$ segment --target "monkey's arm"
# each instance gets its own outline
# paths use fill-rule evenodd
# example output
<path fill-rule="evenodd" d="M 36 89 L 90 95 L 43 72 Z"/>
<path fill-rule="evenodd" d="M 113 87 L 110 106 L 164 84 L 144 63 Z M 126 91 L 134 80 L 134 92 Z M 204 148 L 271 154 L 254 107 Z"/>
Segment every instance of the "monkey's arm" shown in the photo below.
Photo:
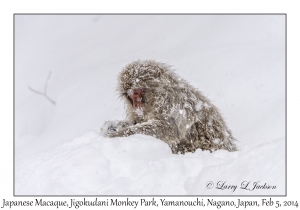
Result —
<path fill-rule="evenodd" d="M 141 134 L 150 135 L 157 138 L 162 140 L 169 145 L 173 153 L 178 154 L 176 153 L 181 153 L 183 154 L 188 151 L 194 151 L 195 149 L 188 143 L 179 139 L 178 132 L 174 132 L 174 128 L 171 127 L 173 126 L 165 121 L 153 120 L 151 120 L 146 122 L 140 123 L 126 127 L 117 131 L 111 132 L 107 136 L 111 138 L 116 137 L 125 137 L 136 134 Z"/>
<path fill-rule="evenodd" d="M 112 138 L 115 137 L 124 137 L 129 136 L 135 134 L 141 134 L 150 135 L 158 138 L 157 133 L 159 136 L 160 132 L 161 134 L 160 129 L 162 126 L 160 122 L 156 120 L 150 120 L 150 121 L 134 124 L 136 125 L 131 124 L 130 126 L 123 127 L 119 129 L 112 132 L 110 132 L 108 136 Z"/>
<path fill-rule="evenodd" d="M 121 121 L 115 120 L 117 121 L 106 121 L 102 126 L 100 130 L 100 133 L 104 136 L 110 136 L 110 134 L 118 132 L 118 131 L 126 128 L 134 124 L 132 123 L 134 122 L 126 121 Z"/>

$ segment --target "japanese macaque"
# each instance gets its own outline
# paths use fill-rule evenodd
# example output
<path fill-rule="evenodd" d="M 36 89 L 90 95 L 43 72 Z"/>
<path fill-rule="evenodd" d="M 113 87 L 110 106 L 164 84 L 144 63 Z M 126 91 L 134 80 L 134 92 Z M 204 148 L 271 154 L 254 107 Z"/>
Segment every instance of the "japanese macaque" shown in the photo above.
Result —
<path fill-rule="evenodd" d="M 218 110 L 202 93 L 192 86 L 186 81 L 178 76 L 167 64 L 162 63 L 151 60 L 146 60 L 142 61 L 138 60 L 127 65 L 120 74 L 118 80 L 118 91 L 124 100 L 126 109 L 126 119 L 123 121 L 117 121 L 105 122 L 101 129 L 102 134 L 111 137 L 124 137 L 135 134 L 143 134 L 152 136 L 162 140 L 169 145 L 173 153 L 178 153 L 193 152 L 198 149 L 213 151 L 220 149 L 224 149 L 230 151 L 236 151 L 235 139 Z"/>

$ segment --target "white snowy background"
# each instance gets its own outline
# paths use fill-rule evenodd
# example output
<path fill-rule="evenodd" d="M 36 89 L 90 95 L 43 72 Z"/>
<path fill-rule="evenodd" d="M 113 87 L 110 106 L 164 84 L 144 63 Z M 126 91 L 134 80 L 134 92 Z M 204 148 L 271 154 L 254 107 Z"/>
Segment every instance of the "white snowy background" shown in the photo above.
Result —
<path fill-rule="evenodd" d="M 100 16 L 88 15 L 15 15 L 15 191 L 16 195 L 242 195 L 285 195 L 285 28 L 285 15 L 104 15 Z M 199 150 L 183 155 L 172 154 L 168 145 L 156 138 L 144 135 L 136 135 L 124 138 L 109 139 L 100 135 L 99 130 L 103 123 L 108 120 L 124 119 L 124 105 L 115 92 L 117 75 L 125 65 L 137 59 L 152 59 L 172 65 L 178 74 L 200 90 L 218 107 L 238 141 L 239 151 L 232 153 L 222 150 L 211 153 Z M 264 185 L 276 186 L 276 189 L 257 189 L 252 191 L 240 189 L 242 181 L 248 181 L 251 190 L 254 182 Z M 42 93 L 50 71 L 51 76 L 48 82 L 47 95 L 57 103 L 54 105 L 44 97 L 29 90 L 28 86 Z M 217 182 L 224 182 L 226 186 L 237 185 L 236 191 L 216 189 Z M 214 187 L 208 190 L 206 186 L 208 182 L 214 182 Z"/>

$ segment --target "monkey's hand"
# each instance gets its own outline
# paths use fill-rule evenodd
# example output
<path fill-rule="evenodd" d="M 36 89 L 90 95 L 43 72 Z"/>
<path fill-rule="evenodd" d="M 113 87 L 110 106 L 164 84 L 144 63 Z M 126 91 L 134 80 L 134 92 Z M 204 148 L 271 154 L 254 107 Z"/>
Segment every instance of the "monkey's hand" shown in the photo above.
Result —
<path fill-rule="evenodd" d="M 153 127 L 149 125 L 144 125 L 136 124 L 138 125 L 133 125 L 126 127 L 118 127 L 118 129 L 114 129 L 114 127 L 111 129 L 107 136 L 111 138 L 116 137 L 126 137 L 131 135 L 138 134 L 154 135 L 151 129 Z"/>
<path fill-rule="evenodd" d="M 107 135 L 108 136 L 112 138 L 113 137 L 125 137 L 136 134 L 141 134 L 150 135 L 155 137 L 160 138 L 159 133 L 161 133 L 160 129 L 159 128 L 158 121 L 151 120 L 146 122 L 135 124 L 133 126 L 133 124 L 126 126 L 120 127 L 119 125 L 118 129 L 114 129 L 114 126 L 112 127 Z"/>
<path fill-rule="evenodd" d="M 114 137 L 121 136 L 117 134 L 119 133 L 118 132 L 123 129 L 133 124 L 127 121 L 119 121 L 115 120 L 117 121 L 106 121 L 102 126 L 100 130 L 100 134 L 104 135 L 103 136 Z"/>

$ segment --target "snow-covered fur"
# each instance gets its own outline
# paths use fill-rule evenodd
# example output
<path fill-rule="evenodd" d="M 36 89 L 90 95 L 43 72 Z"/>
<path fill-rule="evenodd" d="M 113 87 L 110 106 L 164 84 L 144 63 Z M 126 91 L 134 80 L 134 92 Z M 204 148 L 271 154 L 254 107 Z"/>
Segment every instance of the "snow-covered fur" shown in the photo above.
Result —
<path fill-rule="evenodd" d="M 110 137 L 119 137 L 132 135 L 136 133 L 150 135 L 160 139 L 169 145 L 173 153 L 178 153 L 193 152 L 199 148 L 212 151 L 219 149 L 224 149 L 230 151 L 237 151 L 235 140 L 218 110 L 203 94 L 177 75 L 168 65 L 151 60 L 146 60 L 142 61 L 138 60 L 127 65 L 120 74 L 118 80 L 118 90 L 122 98 L 124 98 L 126 109 L 126 121 L 118 121 L 106 122 L 102 128 L 102 132 Z M 143 107 L 137 109 L 133 108 L 133 103 L 131 99 L 128 95 L 129 90 L 140 89 L 143 91 L 142 99 Z"/>

